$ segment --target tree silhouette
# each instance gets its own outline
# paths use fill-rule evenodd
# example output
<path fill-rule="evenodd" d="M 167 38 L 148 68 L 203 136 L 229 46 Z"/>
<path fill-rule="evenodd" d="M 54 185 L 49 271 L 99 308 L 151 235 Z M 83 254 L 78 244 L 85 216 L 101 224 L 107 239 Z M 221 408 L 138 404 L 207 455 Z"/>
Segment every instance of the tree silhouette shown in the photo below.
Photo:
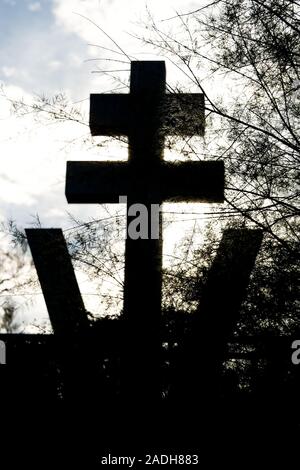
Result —
<path fill-rule="evenodd" d="M 207 116 L 212 118 L 206 136 L 208 144 L 204 152 L 191 146 L 185 151 L 199 158 L 211 154 L 224 159 L 227 176 L 227 198 L 228 210 L 218 214 L 220 218 L 240 216 L 244 220 L 263 229 L 288 249 L 293 249 L 293 243 L 299 241 L 297 218 L 299 214 L 299 186 L 298 181 L 299 149 L 299 5 L 295 2 L 284 0 L 262 2 L 258 0 L 227 0 L 213 2 L 195 11 L 173 17 L 162 23 L 149 16 L 147 20 L 147 34 L 141 39 L 144 43 L 153 45 L 172 61 L 190 80 L 191 85 L 205 93 Z M 176 35 L 172 34 L 172 27 L 176 28 Z M 229 90 L 224 98 L 224 90 Z"/>

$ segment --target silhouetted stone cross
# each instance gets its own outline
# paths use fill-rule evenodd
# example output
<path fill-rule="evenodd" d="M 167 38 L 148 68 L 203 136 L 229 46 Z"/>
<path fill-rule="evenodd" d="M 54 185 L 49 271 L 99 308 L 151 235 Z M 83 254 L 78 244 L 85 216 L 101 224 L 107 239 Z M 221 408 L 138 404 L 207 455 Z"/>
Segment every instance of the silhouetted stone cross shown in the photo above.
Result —
<path fill-rule="evenodd" d="M 69 203 L 118 203 L 120 196 L 127 196 L 128 209 L 134 204 L 143 204 L 147 209 L 150 222 L 152 204 L 161 204 L 164 200 L 181 201 L 223 202 L 224 196 L 224 169 L 223 162 L 217 161 L 169 163 L 163 160 L 164 140 L 166 135 L 190 136 L 204 134 L 204 94 L 165 94 L 166 80 L 165 63 L 161 61 L 131 62 L 130 94 L 92 94 L 90 104 L 90 126 L 92 135 L 128 135 L 129 155 L 128 162 L 67 162 L 66 196 Z M 161 298 L 162 238 L 162 223 L 160 215 L 159 224 L 159 235 L 157 239 L 131 239 L 127 235 L 125 257 L 124 315 L 129 336 L 127 343 L 128 362 L 135 363 L 131 370 L 126 369 L 126 381 L 136 397 L 149 396 L 157 389 L 157 380 Z M 133 219 L 132 215 L 127 215 L 127 228 Z"/>

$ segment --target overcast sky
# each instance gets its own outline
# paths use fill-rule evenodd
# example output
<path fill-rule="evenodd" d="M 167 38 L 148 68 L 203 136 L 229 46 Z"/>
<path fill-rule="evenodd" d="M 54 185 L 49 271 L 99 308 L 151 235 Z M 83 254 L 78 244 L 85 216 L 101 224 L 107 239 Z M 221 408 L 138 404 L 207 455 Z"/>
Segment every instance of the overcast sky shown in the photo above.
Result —
<path fill-rule="evenodd" d="M 64 91 L 73 103 L 82 102 L 82 108 L 88 110 L 89 92 L 106 92 L 110 84 L 105 76 L 94 73 L 98 65 L 109 70 L 110 63 L 89 61 L 89 59 L 112 57 L 112 54 L 89 44 L 99 45 L 117 50 L 115 45 L 95 26 L 81 16 L 91 19 L 107 33 L 129 54 L 139 59 L 161 59 L 127 33 L 143 31 L 138 25 L 145 16 L 145 3 L 141 0 L 0 0 L 0 82 L 8 96 L 30 101 L 34 95 L 41 94 L 52 96 L 56 93 Z M 1 220 L 12 218 L 22 227 L 29 226 L 35 214 L 39 214 L 44 227 L 67 227 L 69 222 L 65 212 L 71 208 L 67 204 L 64 195 L 66 160 L 104 159 L 97 149 L 88 151 L 79 145 L 66 145 L 68 141 L 88 134 L 88 128 L 77 125 L 41 125 L 30 115 L 23 119 L 10 116 L 10 107 L 7 101 L 0 99 L 0 133 L 1 161 L 0 178 Z M 158 20 L 173 16 L 176 11 L 189 11 L 198 7 L 200 2 L 181 0 L 148 0 L 147 5 L 149 9 Z M 84 208 L 85 215 L 96 215 L 97 207 L 89 206 Z M 82 214 L 83 206 L 71 206 L 72 213 Z M 167 63 L 169 80 L 173 71 Z M 129 69 L 128 65 L 120 64 L 120 68 Z M 129 77 L 129 71 L 124 71 L 125 76 Z"/>

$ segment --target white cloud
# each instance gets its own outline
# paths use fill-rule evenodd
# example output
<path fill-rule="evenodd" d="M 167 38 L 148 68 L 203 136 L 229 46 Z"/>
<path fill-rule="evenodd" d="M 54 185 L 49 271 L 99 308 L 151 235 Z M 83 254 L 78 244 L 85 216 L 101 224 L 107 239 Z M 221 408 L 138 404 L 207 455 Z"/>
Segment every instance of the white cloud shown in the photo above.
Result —
<path fill-rule="evenodd" d="M 10 85 L 5 87 L 5 93 L 7 96 L 17 100 L 23 100 L 27 102 L 29 102 L 32 100 L 32 96 L 24 91 L 25 90 L 20 87 L 12 85 Z M 9 112 L 10 108 L 10 103 L 8 102 L 10 101 L 3 98 L 1 99 L 0 114 L 0 118 L 1 120 L 5 118 Z M 5 121 L 1 124 L 1 128 L 3 131 L 3 124 L 5 129 Z"/>
<path fill-rule="evenodd" d="M 130 56 L 136 57 L 140 60 L 159 60 L 164 59 L 163 53 L 148 47 L 141 47 L 141 42 L 127 34 L 138 31 L 136 25 L 145 20 L 147 14 L 146 5 L 156 19 L 164 19 L 174 15 L 176 11 L 186 11 L 195 7 L 195 3 L 186 0 L 133 0 L 127 2 L 123 0 L 53 0 L 53 11 L 57 27 L 69 34 L 75 34 L 86 44 L 86 55 L 83 59 L 92 58 L 101 60 L 90 62 L 86 65 L 93 74 L 90 78 L 89 91 L 93 92 L 112 89 L 111 77 L 101 73 L 101 70 L 123 70 L 122 79 L 127 82 L 129 64 L 116 62 L 115 64 L 110 60 L 114 58 L 127 62 L 128 58 L 117 54 L 121 52 L 118 46 Z M 168 64 L 169 72 L 179 74 L 172 65 Z M 103 47 L 117 52 L 104 51 Z M 89 43 L 97 46 L 88 47 Z M 104 62 L 107 57 L 110 62 Z M 139 33 L 143 34 L 142 28 Z M 196 4 L 199 8 L 199 1 Z"/>
<path fill-rule="evenodd" d="M 106 32 L 111 34 L 117 41 L 122 32 L 132 30 L 131 23 L 146 15 L 146 6 L 158 19 L 162 19 L 172 15 L 178 10 L 190 11 L 195 5 L 199 6 L 199 2 L 182 0 L 148 0 L 147 2 L 142 0 L 131 0 L 127 2 L 123 0 L 104 0 L 100 2 L 99 0 L 54 0 L 54 13 L 57 23 L 68 32 L 72 32 L 77 34 L 83 39 L 89 41 L 103 39 L 100 31 L 88 21 L 78 15 L 84 16 L 103 28 Z M 127 43 L 129 39 L 127 35 Z"/>
<path fill-rule="evenodd" d="M 48 67 L 53 70 L 57 70 L 61 68 L 62 64 L 62 62 L 57 60 L 53 60 L 48 63 Z"/>
<path fill-rule="evenodd" d="M 83 63 L 83 58 L 78 55 L 74 53 L 70 53 L 68 57 L 68 62 L 71 66 L 78 67 L 82 67 Z"/>
<path fill-rule="evenodd" d="M 82 0 L 54 0 L 54 14 L 58 25 L 62 27 L 67 33 L 75 33 L 85 40 L 92 37 L 89 34 L 92 25 L 78 15 L 79 14 L 91 19 L 97 23 L 102 23 L 106 15 L 107 10 L 103 3 L 100 4 L 98 0 L 87 0 L 83 2 Z"/>
<path fill-rule="evenodd" d="M 33 2 L 28 4 L 28 9 L 32 12 L 36 12 L 40 11 L 42 7 L 41 8 L 41 3 L 37 1 L 38 2 Z"/>
<path fill-rule="evenodd" d="M 4 65 L 1 69 L 2 72 L 5 77 L 8 78 L 13 77 L 16 73 L 16 69 L 13 67 L 5 66 Z"/>
<path fill-rule="evenodd" d="M 39 122 L 34 114 L 30 113 L 22 118 L 10 114 L 10 103 L 4 97 L 0 98 L 0 108 L 1 136 L 0 141 L 2 160 L 0 171 L 0 201 L 2 201 L 2 211 L 4 211 L 11 205 L 23 206 L 24 215 L 25 219 L 29 213 L 39 213 L 47 219 L 60 220 L 68 207 L 64 192 L 66 167 L 66 159 L 79 160 L 86 158 L 80 144 L 75 148 L 69 149 L 70 154 L 67 153 L 66 142 L 76 140 L 87 132 L 85 126 L 80 126 L 71 122 L 54 124 L 49 117 L 49 122 Z M 6 95 L 11 99 L 25 102 L 29 104 L 33 102 L 33 97 L 19 87 L 9 86 L 4 88 Z M 99 160 L 99 155 L 96 149 L 88 153 L 88 159 Z"/>

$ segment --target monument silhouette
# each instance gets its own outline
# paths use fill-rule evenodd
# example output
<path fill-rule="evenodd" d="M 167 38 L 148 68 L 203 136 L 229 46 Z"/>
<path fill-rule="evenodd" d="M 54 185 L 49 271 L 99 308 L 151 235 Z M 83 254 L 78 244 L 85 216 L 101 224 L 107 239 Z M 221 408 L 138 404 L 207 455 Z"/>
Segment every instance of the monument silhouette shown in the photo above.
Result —
<path fill-rule="evenodd" d="M 126 238 L 124 304 L 122 317 L 116 320 L 105 319 L 94 323 L 90 321 L 81 297 L 64 237 L 61 229 L 27 229 L 26 233 L 53 328 L 53 335 L 0 335 L 7 348 L 6 363 L 0 370 L 3 399 L 8 403 L 18 403 L 36 410 L 71 410 L 81 424 L 76 433 L 69 421 L 67 427 L 78 447 L 72 449 L 56 444 L 66 457 L 81 455 L 88 462 L 97 456 L 95 438 L 84 434 L 91 420 L 101 423 L 99 447 L 129 454 L 144 449 L 161 451 L 178 449 L 205 454 L 212 442 L 230 456 L 230 437 L 237 439 L 242 428 L 245 442 L 249 442 L 249 429 L 255 429 L 254 419 L 264 410 L 266 425 L 278 398 L 275 390 L 266 410 L 266 391 L 254 386 L 252 394 L 238 388 L 234 379 L 224 368 L 224 363 L 232 357 L 231 345 L 240 345 L 240 353 L 235 350 L 233 357 L 249 358 L 247 346 L 251 345 L 260 355 L 263 350 L 256 338 L 236 337 L 234 333 L 253 267 L 262 242 L 262 231 L 246 229 L 225 230 L 203 290 L 199 295 L 199 305 L 189 324 L 188 334 L 181 330 L 182 338 L 176 353 L 172 355 L 172 338 L 168 337 L 169 353 L 163 350 L 162 345 L 168 335 L 161 309 L 162 260 L 162 216 L 160 212 L 158 238 Z M 69 203 L 117 203 L 121 196 L 127 196 L 128 207 L 142 203 L 147 209 L 150 218 L 152 205 L 160 205 L 165 201 L 222 202 L 224 198 L 224 165 L 222 161 L 194 161 L 171 163 L 163 160 L 164 140 L 167 135 L 188 136 L 203 135 L 205 127 L 204 96 L 200 94 L 167 94 L 165 63 L 158 61 L 131 62 L 130 94 L 90 95 L 90 127 L 92 135 L 128 136 L 128 162 L 67 162 L 66 196 Z M 274 370 L 286 368 L 286 346 L 288 338 L 280 342 L 268 341 L 264 358 L 271 363 L 269 379 L 275 380 Z M 162 392 L 164 361 L 172 362 L 167 395 Z M 134 217 L 127 215 L 127 229 Z M 198 433 L 196 425 L 206 429 Z"/>

